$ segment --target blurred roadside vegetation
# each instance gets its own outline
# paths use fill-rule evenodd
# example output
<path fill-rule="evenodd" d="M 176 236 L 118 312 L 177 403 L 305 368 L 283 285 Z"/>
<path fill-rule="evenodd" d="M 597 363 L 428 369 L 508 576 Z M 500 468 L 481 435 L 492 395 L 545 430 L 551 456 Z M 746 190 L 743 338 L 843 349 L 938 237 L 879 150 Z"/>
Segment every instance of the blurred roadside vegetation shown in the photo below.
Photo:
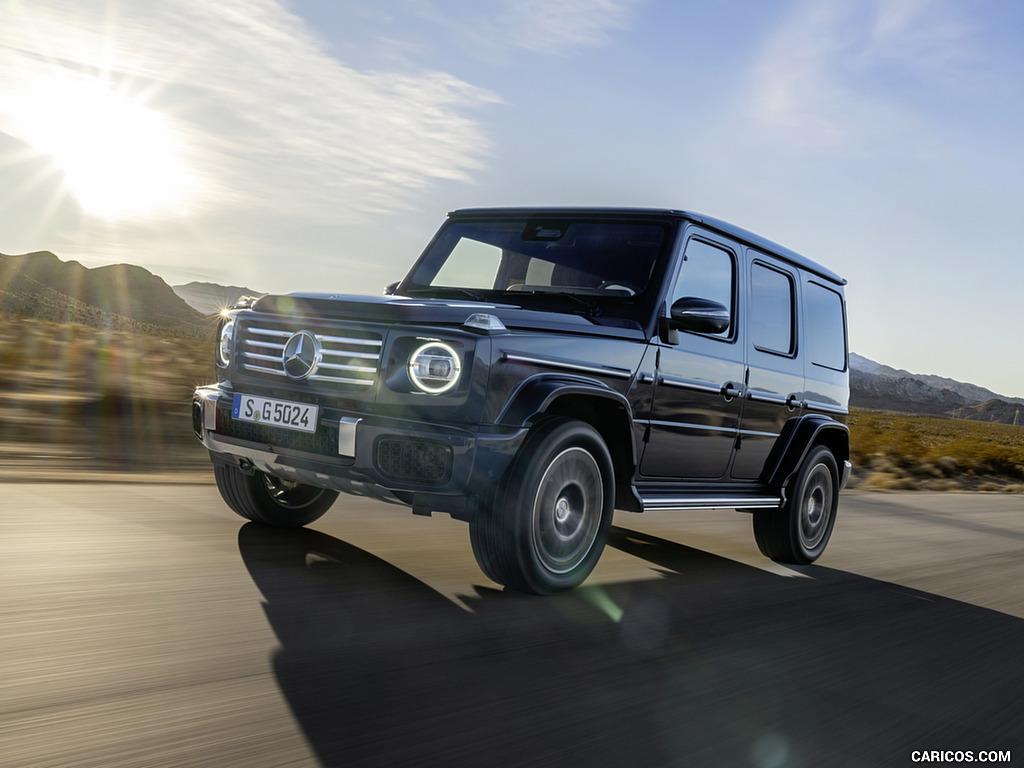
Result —
<path fill-rule="evenodd" d="M 0 319 L 0 475 L 14 479 L 44 473 L 51 478 L 65 472 L 175 472 L 208 468 L 208 458 L 191 431 L 191 394 L 195 385 L 213 380 L 212 339 L 167 337 L 6 315 Z"/>
<path fill-rule="evenodd" d="M 42 472 L 50 478 L 78 472 L 209 472 L 209 460 L 191 431 L 191 395 L 195 385 L 213 382 L 213 327 L 208 339 L 180 338 L 5 315 L 0 318 L 0 477 L 30 479 Z M 850 416 L 854 473 L 850 487 L 865 489 L 954 491 L 959 490 L 1024 492 L 1024 427 L 855 409 Z"/>
<path fill-rule="evenodd" d="M 851 486 L 866 489 L 952 491 L 962 490 L 1024 493 L 1024 427 L 994 423 L 854 409 L 848 420 L 851 431 L 851 448 L 854 471 Z"/>

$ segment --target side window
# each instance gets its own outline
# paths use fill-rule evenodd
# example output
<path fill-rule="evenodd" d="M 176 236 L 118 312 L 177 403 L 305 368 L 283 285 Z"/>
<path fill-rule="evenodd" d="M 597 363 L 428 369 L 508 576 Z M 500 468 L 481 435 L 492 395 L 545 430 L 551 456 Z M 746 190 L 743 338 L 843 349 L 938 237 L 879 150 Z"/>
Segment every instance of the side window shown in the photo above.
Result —
<path fill-rule="evenodd" d="M 775 354 L 790 355 L 795 352 L 794 341 L 794 285 L 790 275 L 755 262 L 751 269 L 751 336 L 754 347 L 759 350 Z"/>
<path fill-rule="evenodd" d="M 728 308 L 730 315 L 733 319 L 729 329 L 717 336 L 727 338 L 732 336 L 735 318 L 733 306 L 735 263 L 731 254 L 726 250 L 701 240 L 691 239 L 686 246 L 683 263 L 669 305 L 684 297 L 709 299 L 719 303 Z"/>
<path fill-rule="evenodd" d="M 837 292 L 816 283 L 807 283 L 807 290 L 805 295 L 807 312 L 808 356 L 813 364 L 841 371 L 846 369 L 846 336 L 842 297 Z"/>

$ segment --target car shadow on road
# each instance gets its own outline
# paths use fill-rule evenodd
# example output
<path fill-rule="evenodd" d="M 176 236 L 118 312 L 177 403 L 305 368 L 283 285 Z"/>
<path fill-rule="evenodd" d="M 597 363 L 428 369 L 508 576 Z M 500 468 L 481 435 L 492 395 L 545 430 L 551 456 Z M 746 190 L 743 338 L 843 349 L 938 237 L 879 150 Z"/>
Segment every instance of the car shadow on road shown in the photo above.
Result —
<path fill-rule="evenodd" d="M 617 766 L 621 765 L 712 766 L 910 765 L 913 750 L 1023 750 L 1020 715 L 1024 708 L 1024 620 L 933 595 L 822 567 L 803 568 L 804 578 L 787 578 L 650 535 L 614 527 L 608 545 L 652 563 L 662 578 L 592 587 L 552 598 L 532 599 L 481 586 L 466 599 L 468 613 L 422 582 L 371 553 L 315 530 L 280 531 L 247 524 L 239 532 L 240 555 L 264 598 L 265 613 L 281 645 L 273 654 L 273 669 L 282 692 L 323 766 Z"/>

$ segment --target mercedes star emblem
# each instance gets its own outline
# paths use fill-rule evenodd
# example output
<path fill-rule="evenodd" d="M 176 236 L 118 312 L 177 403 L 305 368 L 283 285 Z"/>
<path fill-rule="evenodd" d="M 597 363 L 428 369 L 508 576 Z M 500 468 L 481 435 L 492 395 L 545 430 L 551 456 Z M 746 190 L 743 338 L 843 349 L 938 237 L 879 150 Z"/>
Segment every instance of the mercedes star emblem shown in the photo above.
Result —
<path fill-rule="evenodd" d="M 321 361 L 322 351 L 320 343 L 311 332 L 303 330 L 295 333 L 286 342 L 282 355 L 284 371 L 291 379 L 302 380 L 309 378 L 317 369 Z"/>

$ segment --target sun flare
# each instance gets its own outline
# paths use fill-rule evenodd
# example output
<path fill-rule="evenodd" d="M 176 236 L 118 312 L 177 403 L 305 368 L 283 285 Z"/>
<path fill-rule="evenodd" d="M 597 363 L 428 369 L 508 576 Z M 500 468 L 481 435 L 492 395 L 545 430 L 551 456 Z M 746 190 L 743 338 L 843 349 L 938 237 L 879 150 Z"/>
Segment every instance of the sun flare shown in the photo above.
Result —
<path fill-rule="evenodd" d="M 195 180 L 183 158 L 183 143 L 167 117 L 149 107 L 141 100 L 115 90 L 98 78 L 69 76 L 49 77 L 37 83 L 22 107 L 21 118 L 26 139 L 36 150 L 51 156 L 62 170 L 66 187 L 87 214 L 112 220 L 179 212 L 187 202 Z"/>

